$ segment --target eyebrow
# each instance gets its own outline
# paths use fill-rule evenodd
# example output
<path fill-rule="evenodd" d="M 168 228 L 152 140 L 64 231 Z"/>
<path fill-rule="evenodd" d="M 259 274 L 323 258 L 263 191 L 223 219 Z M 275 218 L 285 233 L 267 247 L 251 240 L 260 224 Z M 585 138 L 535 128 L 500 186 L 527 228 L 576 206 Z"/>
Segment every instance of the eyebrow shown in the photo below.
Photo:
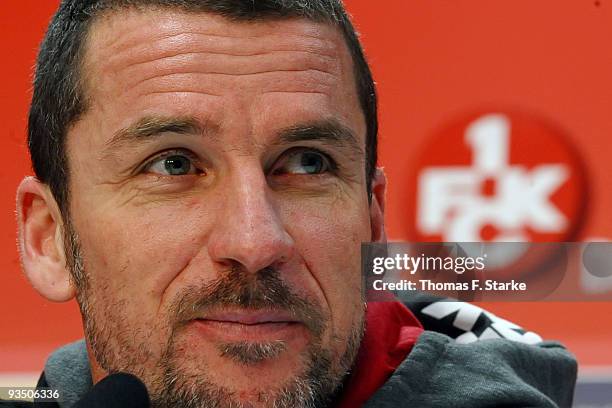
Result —
<path fill-rule="evenodd" d="M 279 135 L 277 144 L 288 143 L 293 143 L 305 141 L 318 141 L 326 144 L 343 147 L 347 147 L 359 154 L 364 154 L 364 150 L 361 146 L 360 142 L 351 129 L 334 119 L 333 119 L 298 125 L 282 130 Z"/>
<path fill-rule="evenodd" d="M 113 136 L 105 145 L 102 153 L 103 157 L 113 156 L 114 151 L 124 146 L 130 146 L 135 142 L 148 140 L 166 133 L 194 135 L 215 135 L 217 127 L 204 126 L 202 122 L 193 117 L 178 117 L 146 116 L 127 127 L 119 130 Z M 329 119 L 295 125 L 284 129 L 278 132 L 275 144 L 282 144 L 297 143 L 305 141 L 315 141 L 334 146 L 347 147 L 360 155 L 364 155 L 364 150 L 352 130 L 335 119 Z"/>
<path fill-rule="evenodd" d="M 116 132 L 113 136 L 106 144 L 105 152 L 111 150 L 122 145 L 129 144 L 136 141 L 149 139 L 152 137 L 160 135 L 164 133 L 187 134 L 195 135 L 209 133 L 209 129 L 205 129 L 201 122 L 194 118 L 190 117 L 170 117 L 146 116 L 131 125 Z"/>

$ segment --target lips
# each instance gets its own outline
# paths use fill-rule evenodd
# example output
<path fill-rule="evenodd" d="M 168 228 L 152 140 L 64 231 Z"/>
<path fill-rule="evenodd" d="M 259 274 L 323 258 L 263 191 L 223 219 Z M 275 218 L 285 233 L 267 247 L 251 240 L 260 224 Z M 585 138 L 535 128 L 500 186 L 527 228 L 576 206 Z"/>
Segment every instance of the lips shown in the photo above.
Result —
<path fill-rule="evenodd" d="M 209 313 L 204 317 L 196 320 L 224 323 L 230 323 L 246 325 L 254 325 L 276 323 L 298 323 L 298 321 L 288 313 L 283 311 L 248 310 L 241 310 L 237 311 L 221 311 Z"/>
<path fill-rule="evenodd" d="M 253 310 L 241 309 L 239 310 L 226 310 L 212 311 L 191 321 L 191 326 L 203 339 L 218 342 L 244 342 L 289 341 L 301 338 L 305 342 L 309 335 L 304 324 L 289 313 L 284 311 L 268 310 Z"/>

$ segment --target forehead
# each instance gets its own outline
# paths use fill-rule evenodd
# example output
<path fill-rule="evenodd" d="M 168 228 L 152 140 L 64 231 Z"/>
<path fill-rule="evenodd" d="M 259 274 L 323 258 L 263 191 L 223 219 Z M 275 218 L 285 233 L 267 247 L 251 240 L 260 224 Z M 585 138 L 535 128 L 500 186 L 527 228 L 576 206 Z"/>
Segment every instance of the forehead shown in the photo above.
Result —
<path fill-rule="evenodd" d="M 329 24 L 302 19 L 248 21 L 232 21 L 218 15 L 200 12 L 187 13 L 170 9 L 126 10 L 107 12 L 95 20 L 89 32 L 82 71 L 86 98 L 107 120 L 111 117 L 115 128 L 125 127 L 144 114 L 214 116 L 212 107 L 227 106 L 227 101 L 241 101 L 243 105 L 260 104 L 259 108 L 269 110 L 272 115 L 278 113 L 269 106 L 284 105 L 284 111 L 292 107 L 310 112 L 314 115 L 333 114 L 343 121 L 361 125 L 362 117 L 355 84 L 352 59 L 340 29 Z M 173 111 L 157 112 L 160 108 Z"/>

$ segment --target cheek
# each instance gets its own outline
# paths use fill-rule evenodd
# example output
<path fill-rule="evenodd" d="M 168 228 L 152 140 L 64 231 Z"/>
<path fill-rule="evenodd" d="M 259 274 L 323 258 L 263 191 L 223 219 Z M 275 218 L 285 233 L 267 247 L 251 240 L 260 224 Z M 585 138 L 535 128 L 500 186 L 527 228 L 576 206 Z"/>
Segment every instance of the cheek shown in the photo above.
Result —
<path fill-rule="evenodd" d="M 369 241 L 370 237 L 369 213 L 367 209 L 355 204 L 344 202 L 329 206 L 323 211 L 317 206 L 302 205 L 299 211 L 290 212 L 286 223 L 295 242 L 297 252 L 302 256 L 307 267 L 315 280 L 328 304 L 334 324 L 339 329 L 345 331 L 360 317 L 362 300 L 361 295 L 362 286 L 361 269 L 361 243 Z"/>
<path fill-rule="evenodd" d="M 153 206 L 128 209 L 117 208 L 111 212 L 103 211 L 91 212 L 76 225 L 83 251 L 86 271 L 94 282 L 104 279 L 104 285 L 123 299 L 138 299 L 139 307 L 149 307 L 157 309 L 168 287 L 181 279 L 181 273 L 202 248 L 203 232 L 206 228 L 201 223 L 208 217 L 187 202 L 183 204 L 161 204 Z"/>

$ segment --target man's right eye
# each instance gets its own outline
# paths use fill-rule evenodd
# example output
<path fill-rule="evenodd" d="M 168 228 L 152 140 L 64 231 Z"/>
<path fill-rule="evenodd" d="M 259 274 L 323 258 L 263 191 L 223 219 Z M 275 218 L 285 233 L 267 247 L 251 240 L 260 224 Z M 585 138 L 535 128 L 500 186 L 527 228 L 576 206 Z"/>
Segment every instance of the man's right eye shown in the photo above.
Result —
<path fill-rule="evenodd" d="M 198 168 L 194 163 L 196 161 L 192 154 L 182 151 L 169 151 L 161 154 L 150 161 L 145 168 L 145 172 L 157 174 L 165 176 L 180 176 L 204 174 L 203 170 Z"/>

